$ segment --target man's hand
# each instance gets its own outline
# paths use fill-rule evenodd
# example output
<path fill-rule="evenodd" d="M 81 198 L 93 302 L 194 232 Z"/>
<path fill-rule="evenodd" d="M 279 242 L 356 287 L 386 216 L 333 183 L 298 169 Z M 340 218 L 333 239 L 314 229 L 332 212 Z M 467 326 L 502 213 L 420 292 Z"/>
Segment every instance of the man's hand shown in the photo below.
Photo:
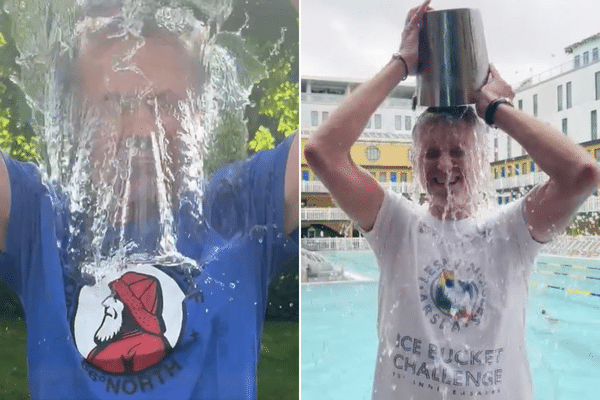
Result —
<path fill-rule="evenodd" d="M 487 80 L 483 87 L 476 93 L 476 111 L 480 118 L 485 119 L 485 113 L 490 102 L 499 98 L 504 97 L 508 98 L 512 101 L 515 96 L 515 94 L 512 88 L 500 75 L 496 68 L 490 63 Z"/>
<path fill-rule="evenodd" d="M 402 33 L 402 40 L 399 51 L 405 60 L 407 64 L 409 71 L 407 71 L 408 75 L 415 75 L 417 71 L 420 31 L 423 24 L 423 19 L 425 12 L 432 9 L 429 5 L 432 0 L 427 0 L 419 6 L 410 10 L 407 16 L 404 29 Z"/>

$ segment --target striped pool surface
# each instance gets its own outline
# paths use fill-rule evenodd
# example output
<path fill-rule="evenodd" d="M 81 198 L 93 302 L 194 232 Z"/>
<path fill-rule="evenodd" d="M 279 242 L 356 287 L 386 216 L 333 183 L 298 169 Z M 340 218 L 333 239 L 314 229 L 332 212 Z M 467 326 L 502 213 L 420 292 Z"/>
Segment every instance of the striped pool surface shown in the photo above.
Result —
<path fill-rule="evenodd" d="M 600 375 L 600 281 L 600 261 L 596 260 L 548 256 L 539 256 L 531 278 L 529 296 L 527 326 L 527 344 L 537 400 L 590 400 L 600 398 L 597 387 Z M 370 281 L 315 284 L 305 284 L 302 288 L 301 341 L 302 400 L 321 399 L 370 399 L 377 348 L 376 332 L 378 272 L 374 255 L 369 251 L 320 253 L 333 263 L 344 266 L 344 270 L 372 279 Z M 549 320 L 542 314 L 543 310 L 558 321 Z"/>

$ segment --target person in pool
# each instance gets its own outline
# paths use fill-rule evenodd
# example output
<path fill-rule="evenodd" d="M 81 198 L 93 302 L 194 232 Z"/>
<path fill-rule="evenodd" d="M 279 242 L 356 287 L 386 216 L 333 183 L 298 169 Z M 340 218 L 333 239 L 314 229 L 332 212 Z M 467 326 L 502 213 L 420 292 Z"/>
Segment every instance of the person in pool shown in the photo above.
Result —
<path fill-rule="evenodd" d="M 419 207 L 401 195 L 382 188 L 370 173 L 356 164 L 351 157 L 351 149 L 371 116 L 397 84 L 417 71 L 419 31 L 430 0 L 409 11 L 399 50 L 379 73 L 352 93 L 309 139 L 304 151 L 307 161 L 339 205 L 364 232 L 376 256 L 380 270 L 378 329 L 379 343 L 373 389 L 373 399 L 463 399 L 466 395 L 484 399 L 534 399 L 525 343 L 527 286 L 532 265 L 541 245 L 566 228 L 575 211 L 597 187 L 600 180 L 600 169 L 586 151 L 550 126 L 512 107 L 513 91 L 492 65 L 486 83 L 477 93 L 475 107 L 431 108 L 422 113 L 413 129 L 414 147 L 412 153 L 416 179 L 426 191 L 426 207 Z M 478 214 L 485 204 L 479 185 L 489 167 L 483 146 L 486 128 L 482 119 L 504 131 L 523 146 L 535 162 L 549 176 L 547 181 L 534 187 L 526 196 L 482 218 Z"/>
<path fill-rule="evenodd" d="M 250 159 L 220 168 L 197 196 L 202 199 L 201 218 L 183 204 L 175 210 L 174 221 L 178 252 L 202 266 L 130 263 L 111 269 L 82 270 L 78 256 L 97 250 L 79 236 L 90 226 L 76 223 L 81 216 L 59 194 L 55 185 L 43 182 L 38 168 L 32 164 L 20 163 L 0 153 L 0 278 L 19 294 L 26 314 L 28 337 L 28 382 L 32 399 L 128 398 L 181 399 L 254 399 L 257 395 L 257 366 L 269 281 L 276 277 L 283 264 L 298 256 L 298 136 L 292 135 L 274 150 L 259 153 Z M 126 18 L 119 12 L 120 1 L 88 1 L 82 22 L 84 29 L 75 56 L 68 60 L 73 76 L 58 87 L 70 88 L 56 98 L 76 98 L 63 129 L 75 128 L 74 142 L 68 143 L 90 170 L 90 180 L 71 177 L 81 190 L 86 201 L 98 201 L 106 194 L 106 208 L 96 207 L 109 215 L 105 221 L 113 226 L 147 224 L 148 229 L 132 229 L 125 234 L 138 249 L 153 248 L 160 215 L 140 209 L 155 203 L 159 194 L 157 180 L 164 179 L 163 195 L 177 195 L 178 178 L 189 161 L 184 152 L 194 139 L 184 111 L 193 107 L 203 88 L 203 68 L 189 41 L 148 19 L 138 34 L 122 32 Z M 64 70 L 57 69 L 54 77 L 65 76 Z M 107 190 L 105 194 L 96 189 L 104 184 Z"/>

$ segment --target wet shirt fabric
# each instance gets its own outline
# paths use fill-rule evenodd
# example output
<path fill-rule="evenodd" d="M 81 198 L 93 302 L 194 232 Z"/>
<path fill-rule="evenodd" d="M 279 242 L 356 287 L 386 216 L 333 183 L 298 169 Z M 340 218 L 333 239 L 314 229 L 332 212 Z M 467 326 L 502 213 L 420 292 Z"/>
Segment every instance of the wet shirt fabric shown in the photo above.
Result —
<path fill-rule="evenodd" d="M 84 273 L 69 264 L 64 245 L 68 240 L 68 215 L 53 198 L 52 189 L 42 184 L 37 167 L 5 158 L 11 181 L 12 203 L 6 252 L 0 255 L 0 277 L 19 294 L 25 310 L 28 334 L 27 345 L 29 387 L 33 399 L 252 399 L 257 396 L 256 373 L 262 327 L 267 304 L 267 286 L 281 265 L 298 254 L 298 235 L 287 236 L 284 232 L 284 178 L 288 152 L 292 137 L 274 150 L 258 154 L 250 160 L 231 165 L 216 173 L 204 194 L 204 220 L 199 225 L 183 208 L 178 217 L 178 248 L 184 255 L 199 261 L 201 269 L 144 264 L 132 265 L 100 274 Z"/>
<path fill-rule="evenodd" d="M 532 239 L 522 214 L 522 199 L 504 207 L 484 221 L 476 222 L 472 219 L 456 221 L 443 221 L 436 219 L 425 209 L 416 206 L 400 195 L 387 191 L 373 229 L 367 233 L 367 238 L 376 255 L 380 269 L 378 327 L 379 341 L 373 395 L 373 399 L 448 399 L 453 400 L 474 398 L 495 400 L 534 399 L 525 340 L 526 330 L 527 286 L 533 263 L 541 245 Z"/>

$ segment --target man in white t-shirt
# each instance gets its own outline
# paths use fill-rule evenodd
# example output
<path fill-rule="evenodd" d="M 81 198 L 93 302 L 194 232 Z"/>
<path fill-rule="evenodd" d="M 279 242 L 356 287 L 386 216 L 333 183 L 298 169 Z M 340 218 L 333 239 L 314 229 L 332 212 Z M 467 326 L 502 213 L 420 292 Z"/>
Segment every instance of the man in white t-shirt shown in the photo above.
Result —
<path fill-rule="evenodd" d="M 600 183 L 600 170 L 585 150 L 573 143 L 550 126 L 511 107 L 513 91 L 492 66 L 486 83 L 478 93 L 474 110 L 468 107 L 429 109 L 421 115 L 413 131 L 415 142 L 413 153 L 415 175 L 427 193 L 425 208 L 420 209 L 403 197 L 383 189 L 369 172 L 354 163 L 349 152 L 370 117 L 397 84 L 417 69 L 419 29 L 430 2 L 426 1 L 409 13 L 403 33 L 399 53 L 372 79 L 359 87 L 311 137 L 305 148 L 307 161 L 338 203 L 364 231 L 377 257 L 381 272 L 379 295 L 378 335 L 379 339 L 373 399 L 533 399 L 533 394 L 525 344 L 525 318 L 528 280 L 533 262 L 541 245 L 565 228 L 578 208 Z M 548 181 L 533 188 L 526 196 L 485 219 L 474 218 L 480 202 L 478 186 L 488 168 L 480 140 L 486 129 L 478 116 L 504 131 L 522 145 L 535 162 L 549 177 Z"/>

